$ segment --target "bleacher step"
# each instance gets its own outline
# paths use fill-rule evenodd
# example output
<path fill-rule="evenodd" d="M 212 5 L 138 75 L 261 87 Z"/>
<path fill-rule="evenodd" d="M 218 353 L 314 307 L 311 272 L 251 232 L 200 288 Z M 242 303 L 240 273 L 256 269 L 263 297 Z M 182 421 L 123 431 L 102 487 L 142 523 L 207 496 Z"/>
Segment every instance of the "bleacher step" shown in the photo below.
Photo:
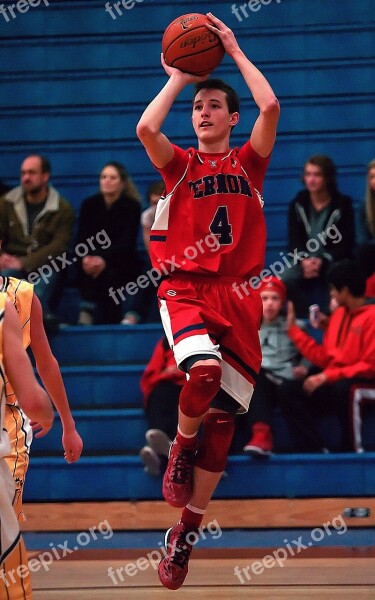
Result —
<path fill-rule="evenodd" d="M 136 406 L 142 406 L 142 396 L 139 384 L 140 378 L 145 368 L 145 364 L 138 365 L 99 365 L 95 366 L 85 365 L 80 366 L 60 367 L 71 408 L 87 408 Z"/>
<path fill-rule="evenodd" d="M 375 492 L 375 453 L 353 454 L 333 454 L 275 455 L 264 461 L 259 461 L 243 456 L 229 456 L 227 470 L 228 476 L 220 481 L 214 498 L 269 498 L 340 497 L 373 496 Z M 25 501 L 68 501 L 161 499 L 161 477 L 153 478 L 144 473 L 142 464 L 138 456 L 104 456 L 100 457 L 82 457 L 78 463 L 68 466 L 62 458 L 31 458 L 24 496 Z"/>
<path fill-rule="evenodd" d="M 73 411 L 73 417 L 75 421 L 77 430 L 83 439 L 84 451 L 88 454 L 120 454 L 124 452 L 137 452 L 145 443 L 144 435 L 147 427 L 144 411 L 140 409 L 105 409 Z M 32 455 L 59 454 L 62 450 L 62 429 L 59 417 L 55 417 L 54 425 L 47 435 L 41 438 L 35 438 L 32 445 Z"/>
<path fill-rule="evenodd" d="M 144 363 L 148 361 L 157 342 L 163 333 L 161 324 L 147 324 L 133 326 L 111 325 L 81 326 L 70 326 L 62 327 L 57 334 L 51 337 L 50 342 L 53 353 L 61 366 L 68 365 L 92 365 L 109 364 Z"/>

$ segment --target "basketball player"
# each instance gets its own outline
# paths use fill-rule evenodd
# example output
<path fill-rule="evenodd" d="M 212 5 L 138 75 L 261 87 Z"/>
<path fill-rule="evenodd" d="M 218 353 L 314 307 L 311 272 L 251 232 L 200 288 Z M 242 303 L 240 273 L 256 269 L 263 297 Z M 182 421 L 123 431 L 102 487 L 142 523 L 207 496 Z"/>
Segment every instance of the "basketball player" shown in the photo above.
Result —
<path fill-rule="evenodd" d="M 38 373 L 61 419 L 63 430 L 62 441 L 65 459 L 70 463 L 77 461 L 81 454 L 83 445 L 81 438 L 75 428 L 58 363 L 52 353 L 43 325 L 43 316 L 40 302 L 34 291 L 34 286 L 26 281 L 11 277 L 0 277 L 0 292 L 6 293 L 16 308 L 21 323 L 23 343 L 25 350 L 29 345 L 34 356 Z M 47 428 L 31 422 L 18 404 L 16 395 L 13 390 L 11 385 L 7 382 L 6 395 L 5 426 L 9 435 L 11 447 L 11 452 L 5 459 L 15 480 L 16 486 L 16 491 L 14 499 L 14 508 L 20 521 L 25 520 L 22 508 L 22 497 L 25 478 L 29 462 L 29 455 L 33 430 L 37 438 L 46 435 L 52 425 L 52 421 Z"/>
<path fill-rule="evenodd" d="M 38 384 L 34 376 L 30 362 L 22 345 L 21 328 L 16 312 L 11 302 L 4 293 L 0 293 L 0 536 L 0 598 L 11 600 L 31 600 L 32 596 L 29 570 L 26 552 L 23 540 L 20 534 L 18 521 L 12 506 L 15 484 L 3 457 L 10 452 L 9 440 L 4 425 L 5 399 L 5 386 L 4 367 L 22 408 L 42 429 L 51 427 L 53 420 L 53 412 L 51 404 L 46 393 Z"/>
<path fill-rule="evenodd" d="M 266 236 L 261 195 L 263 181 L 275 140 L 279 109 L 277 98 L 266 79 L 242 52 L 232 31 L 221 21 L 208 12 L 207 27 L 219 35 L 226 51 L 238 67 L 260 111 L 249 138 L 241 148 L 229 148 L 230 131 L 239 122 L 239 104 L 236 92 L 220 80 L 195 77 L 161 63 L 170 79 L 146 109 L 138 123 L 137 134 L 154 166 L 159 170 L 166 184 L 166 195 L 159 201 L 151 236 L 150 249 L 153 266 L 169 273 L 160 285 L 158 292 L 160 312 L 166 334 L 175 355 L 176 362 L 189 376 L 179 398 L 179 423 L 163 482 L 163 495 L 170 505 L 183 508 L 181 520 L 166 533 L 168 554 L 159 565 L 159 578 L 165 587 L 178 590 L 187 575 L 189 556 L 206 508 L 224 470 L 233 433 L 235 413 L 247 411 L 261 360 L 258 330 L 262 312 L 260 297 L 248 284 L 249 277 L 259 276 L 263 266 Z M 198 140 L 198 149 L 183 150 L 172 143 L 160 130 L 178 94 L 190 83 L 196 83 L 191 121 Z M 197 432 L 203 422 L 202 442 L 198 448 Z M 235 290 L 241 283 L 246 293 L 238 295 Z M 212 246 L 213 236 L 219 245 Z"/>

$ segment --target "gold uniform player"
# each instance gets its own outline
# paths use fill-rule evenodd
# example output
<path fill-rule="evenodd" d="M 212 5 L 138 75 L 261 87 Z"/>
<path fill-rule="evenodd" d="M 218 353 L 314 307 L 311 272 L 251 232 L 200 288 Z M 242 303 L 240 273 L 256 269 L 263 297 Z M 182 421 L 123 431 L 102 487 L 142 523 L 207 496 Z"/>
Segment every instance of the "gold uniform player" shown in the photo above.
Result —
<path fill-rule="evenodd" d="M 26 552 L 23 540 L 19 530 L 19 524 L 12 505 L 14 494 L 15 484 L 4 458 L 10 451 L 10 442 L 4 426 L 5 406 L 5 385 L 7 376 L 12 383 L 21 407 L 42 427 L 48 428 L 53 423 L 53 409 L 46 393 L 38 384 L 34 376 L 30 362 L 23 347 L 20 326 L 15 310 L 5 293 L 0 293 L 0 545 L 0 599 L 5 600 L 32 600 L 31 584 Z M 7 374 L 5 377 L 4 368 Z"/>
<path fill-rule="evenodd" d="M 82 440 L 75 428 L 59 366 L 52 352 L 44 329 L 41 304 L 34 291 L 34 286 L 26 281 L 11 277 L 0 277 L 0 292 L 5 293 L 9 297 L 17 311 L 21 324 L 23 345 L 25 349 L 30 346 L 35 359 L 38 373 L 61 419 L 63 430 L 62 441 L 65 459 L 70 463 L 77 461 L 81 454 L 83 445 Z M 17 402 L 17 398 L 11 385 L 7 381 L 6 388 L 5 426 L 10 439 L 11 451 L 5 459 L 16 483 L 16 490 L 13 503 L 17 515 L 20 521 L 25 520 L 22 508 L 22 497 L 25 478 L 29 462 L 29 454 L 33 431 L 39 438 L 48 433 L 49 429 L 41 428 L 39 424 L 31 422 Z"/>

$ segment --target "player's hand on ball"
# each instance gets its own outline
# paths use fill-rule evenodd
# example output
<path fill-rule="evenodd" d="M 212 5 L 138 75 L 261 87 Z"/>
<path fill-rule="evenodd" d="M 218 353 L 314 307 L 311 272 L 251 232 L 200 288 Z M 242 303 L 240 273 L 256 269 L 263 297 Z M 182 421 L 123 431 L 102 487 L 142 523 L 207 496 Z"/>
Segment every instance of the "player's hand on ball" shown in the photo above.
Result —
<path fill-rule="evenodd" d="M 63 432 L 62 440 L 62 444 L 64 449 L 64 457 L 67 462 L 70 463 L 76 462 L 80 457 L 82 452 L 83 447 L 83 443 L 82 439 L 75 429 L 68 432 Z"/>
<path fill-rule="evenodd" d="M 209 75 L 201 76 L 192 75 L 192 74 L 180 71 L 179 69 L 170 66 L 165 62 L 163 54 L 161 54 L 161 63 L 164 69 L 169 77 L 174 76 L 178 76 L 186 85 L 188 84 L 206 80 Z"/>
<path fill-rule="evenodd" d="M 209 20 L 206 25 L 210 30 L 216 33 L 219 37 L 228 55 L 232 56 L 236 50 L 240 50 L 240 48 L 232 30 L 222 21 L 216 17 L 209 11 L 206 15 Z"/>

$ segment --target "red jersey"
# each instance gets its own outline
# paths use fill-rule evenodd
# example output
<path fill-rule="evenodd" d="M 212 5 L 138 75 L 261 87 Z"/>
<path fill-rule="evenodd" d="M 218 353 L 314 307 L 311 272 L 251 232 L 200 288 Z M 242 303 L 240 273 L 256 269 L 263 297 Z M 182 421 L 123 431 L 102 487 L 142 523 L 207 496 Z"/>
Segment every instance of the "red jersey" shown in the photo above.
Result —
<path fill-rule="evenodd" d="M 252 276 L 258 276 L 263 268 L 266 242 L 266 231 L 261 192 L 269 158 L 259 157 L 248 140 L 241 148 L 233 148 L 226 153 L 208 154 L 192 148 L 184 150 L 174 145 L 174 156 L 166 166 L 159 170 L 166 184 L 165 196 L 159 200 L 150 238 L 150 253 L 153 266 L 165 274 L 182 271 L 203 275 L 219 275 L 248 279 Z"/>

